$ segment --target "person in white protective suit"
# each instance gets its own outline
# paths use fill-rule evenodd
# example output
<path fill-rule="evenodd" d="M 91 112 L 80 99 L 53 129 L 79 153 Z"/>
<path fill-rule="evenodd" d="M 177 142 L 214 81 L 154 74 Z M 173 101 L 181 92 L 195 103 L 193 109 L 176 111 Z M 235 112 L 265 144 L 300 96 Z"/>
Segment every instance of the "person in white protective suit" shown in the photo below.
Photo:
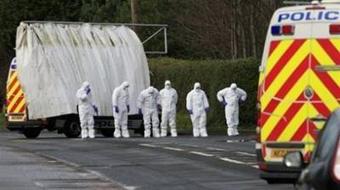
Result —
<path fill-rule="evenodd" d="M 209 110 L 209 105 L 208 100 L 206 94 L 202 89 L 201 91 L 201 86 L 198 82 L 194 84 L 194 89 L 187 94 L 186 101 L 186 107 L 190 115 L 193 127 L 193 136 L 195 137 L 199 137 L 199 136 L 203 137 L 207 137 L 208 136 L 206 127 L 207 119 L 207 113 Z"/>
<path fill-rule="evenodd" d="M 139 96 L 137 101 L 137 105 L 140 114 L 143 114 L 144 128 L 145 128 L 144 135 L 145 138 L 149 138 L 151 134 L 151 122 L 152 124 L 152 131 L 153 137 L 159 138 L 160 137 L 159 130 L 159 125 L 158 110 L 160 109 L 160 105 L 156 104 L 159 102 L 159 93 L 157 89 L 151 86 L 150 87 L 142 91 Z"/>
<path fill-rule="evenodd" d="M 90 86 L 89 82 L 85 81 L 77 92 L 76 96 L 79 100 L 78 108 L 80 121 L 81 129 L 81 138 L 84 139 L 88 137 L 93 138 L 95 138 L 94 121 L 94 113 L 98 114 L 98 108 L 93 104 L 92 99 L 92 95 Z"/>
<path fill-rule="evenodd" d="M 173 88 L 171 87 L 171 83 L 169 80 L 165 81 L 165 86 L 160 92 L 160 103 L 162 111 L 161 130 L 161 137 L 163 137 L 167 136 L 167 131 L 168 123 L 169 123 L 171 135 L 173 137 L 177 137 L 176 120 L 176 106 L 178 98 L 178 96 L 177 91 Z"/>
<path fill-rule="evenodd" d="M 225 107 L 225 111 L 226 123 L 228 127 L 228 136 L 235 136 L 239 135 L 238 129 L 237 128 L 239 124 L 239 102 L 241 102 L 245 101 L 247 97 L 247 93 L 243 90 L 237 87 L 236 83 L 232 83 L 230 87 L 221 90 L 217 93 L 217 97 L 218 101 L 222 103 Z"/>
<path fill-rule="evenodd" d="M 129 83 L 127 82 L 123 82 L 120 86 L 114 89 L 112 97 L 113 113 L 115 126 L 114 137 L 119 138 L 122 136 L 125 138 L 129 138 L 130 137 L 128 129 L 128 114 L 130 110 L 129 101 L 129 93 L 128 89 L 129 87 Z"/>

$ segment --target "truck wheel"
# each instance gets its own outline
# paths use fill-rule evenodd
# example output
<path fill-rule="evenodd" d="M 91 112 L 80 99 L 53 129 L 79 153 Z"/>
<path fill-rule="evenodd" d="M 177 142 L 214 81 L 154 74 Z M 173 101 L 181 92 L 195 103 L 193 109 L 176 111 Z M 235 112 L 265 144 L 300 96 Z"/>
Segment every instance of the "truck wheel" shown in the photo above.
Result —
<path fill-rule="evenodd" d="M 114 129 L 102 129 L 100 130 L 103 136 L 106 137 L 113 137 Z"/>
<path fill-rule="evenodd" d="M 33 139 L 37 138 L 40 134 L 42 129 L 40 128 L 28 128 L 24 130 L 23 133 L 25 137 L 29 139 Z"/>
<path fill-rule="evenodd" d="M 267 184 L 282 184 L 291 183 L 295 183 L 298 181 L 291 179 L 281 179 L 269 178 L 264 180 L 268 181 L 267 182 Z"/>
<path fill-rule="evenodd" d="M 77 120 L 73 119 L 70 119 L 66 121 L 64 126 L 64 130 L 63 131 L 65 136 L 69 138 L 75 138 L 79 137 L 80 133 L 81 133 L 81 129 L 80 124 Z"/>

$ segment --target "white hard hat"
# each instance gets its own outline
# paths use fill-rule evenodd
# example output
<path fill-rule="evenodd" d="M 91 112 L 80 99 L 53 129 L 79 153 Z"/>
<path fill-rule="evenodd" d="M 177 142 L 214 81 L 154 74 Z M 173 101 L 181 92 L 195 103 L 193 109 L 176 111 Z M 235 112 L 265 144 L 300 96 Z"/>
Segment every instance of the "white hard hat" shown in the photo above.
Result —
<path fill-rule="evenodd" d="M 129 87 L 129 83 L 126 81 L 125 80 L 122 84 L 123 89 L 124 88 Z"/>
<path fill-rule="evenodd" d="M 90 86 L 90 83 L 87 81 L 85 81 L 82 83 L 82 87 L 85 87 L 83 88 L 88 87 Z"/>
<path fill-rule="evenodd" d="M 236 89 L 237 87 L 236 83 L 232 83 L 230 87 L 232 89 Z"/>
<path fill-rule="evenodd" d="M 171 85 L 171 81 L 170 80 L 166 80 L 165 82 L 165 86 L 168 86 L 166 85 L 170 86 Z"/>
<path fill-rule="evenodd" d="M 197 81 L 194 85 L 194 89 L 201 88 L 201 84 L 198 82 Z"/>
<path fill-rule="evenodd" d="M 149 92 L 152 92 L 154 88 L 152 87 L 154 86 L 151 86 L 147 88 L 148 93 Z"/>

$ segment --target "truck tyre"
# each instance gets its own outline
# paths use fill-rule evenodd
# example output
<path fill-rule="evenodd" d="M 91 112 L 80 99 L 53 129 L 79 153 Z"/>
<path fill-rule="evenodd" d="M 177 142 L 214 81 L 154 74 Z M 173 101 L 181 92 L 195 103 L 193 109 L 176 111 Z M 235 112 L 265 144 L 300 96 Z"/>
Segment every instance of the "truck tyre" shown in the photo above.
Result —
<path fill-rule="evenodd" d="M 64 131 L 64 135 L 69 138 L 75 138 L 80 137 L 78 136 L 82 133 L 81 132 L 80 122 L 75 119 L 68 119 L 65 123 L 63 133 Z"/>
<path fill-rule="evenodd" d="M 114 129 L 102 129 L 100 130 L 103 136 L 106 137 L 113 137 Z"/>
<path fill-rule="evenodd" d="M 268 182 L 266 183 L 270 185 L 275 184 L 282 184 L 291 183 L 295 184 L 297 181 L 298 180 L 288 179 L 280 179 L 270 178 L 266 178 L 268 179 L 264 179 Z"/>
<path fill-rule="evenodd" d="M 37 138 L 40 134 L 42 129 L 40 128 L 28 128 L 24 129 L 23 133 L 25 137 L 29 139 L 33 139 Z"/>

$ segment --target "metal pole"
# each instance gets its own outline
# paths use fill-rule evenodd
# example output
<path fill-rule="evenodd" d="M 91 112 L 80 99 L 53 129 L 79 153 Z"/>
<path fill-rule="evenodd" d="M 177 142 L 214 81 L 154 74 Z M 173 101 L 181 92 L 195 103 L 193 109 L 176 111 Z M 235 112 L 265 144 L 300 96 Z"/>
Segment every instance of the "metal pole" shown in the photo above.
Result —
<path fill-rule="evenodd" d="M 164 27 L 164 51 L 166 55 L 168 52 L 168 47 L 167 32 L 167 27 Z"/>

